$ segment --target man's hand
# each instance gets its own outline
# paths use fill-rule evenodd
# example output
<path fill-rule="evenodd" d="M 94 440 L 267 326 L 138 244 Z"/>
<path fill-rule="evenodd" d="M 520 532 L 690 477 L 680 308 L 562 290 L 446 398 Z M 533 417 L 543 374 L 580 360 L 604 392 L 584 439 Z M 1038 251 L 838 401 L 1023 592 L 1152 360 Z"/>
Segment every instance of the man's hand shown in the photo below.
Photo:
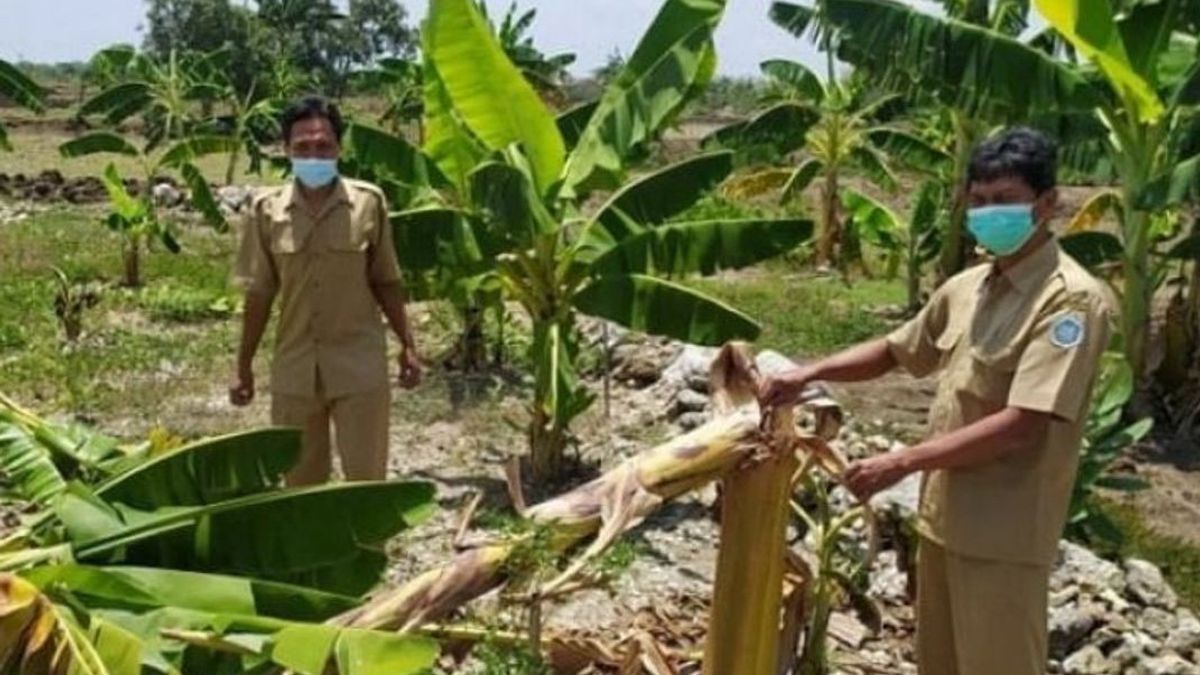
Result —
<path fill-rule="evenodd" d="M 759 387 L 758 398 L 760 405 L 764 407 L 784 407 L 792 405 L 800 401 L 807 385 L 815 378 L 811 370 L 802 367 L 790 370 L 778 376 L 766 378 Z"/>
<path fill-rule="evenodd" d="M 398 381 L 400 386 L 405 389 L 411 389 L 419 385 L 422 379 L 422 366 L 413 348 L 404 348 L 401 352 L 399 360 L 400 372 Z"/>
<path fill-rule="evenodd" d="M 842 477 L 847 488 L 859 499 L 865 501 L 877 493 L 894 485 L 907 476 L 911 471 L 899 453 L 890 453 L 851 463 Z"/>
<path fill-rule="evenodd" d="M 248 405 L 253 401 L 255 393 L 255 388 L 254 377 L 252 368 L 247 368 L 239 367 L 233 383 L 230 387 L 229 392 L 229 399 L 232 405 L 239 407 L 243 407 Z"/>

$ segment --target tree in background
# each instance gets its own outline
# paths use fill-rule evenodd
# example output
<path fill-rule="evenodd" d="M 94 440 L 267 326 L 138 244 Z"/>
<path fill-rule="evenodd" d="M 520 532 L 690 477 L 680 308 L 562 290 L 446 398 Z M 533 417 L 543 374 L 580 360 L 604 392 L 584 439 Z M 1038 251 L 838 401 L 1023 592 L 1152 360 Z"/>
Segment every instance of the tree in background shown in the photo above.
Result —
<path fill-rule="evenodd" d="M 350 73 L 357 69 L 374 64 L 383 57 L 411 57 L 415 52 L 416 33 L 407 22 L 407 12 L 397 0 L 350 0 L 344 15 L 333 0 L 257 0 L 254 5 L 236 4 L 228 0 L 148 0 L 146 51 L 157 58 L 165 58 L 171 51 L 207 53 L 224 49 L 232 52 L 230 78 L 243 98 L 255 90 L 261 96 L 277 61 L 287 61 L 333 96 L 345 94 Z"/>

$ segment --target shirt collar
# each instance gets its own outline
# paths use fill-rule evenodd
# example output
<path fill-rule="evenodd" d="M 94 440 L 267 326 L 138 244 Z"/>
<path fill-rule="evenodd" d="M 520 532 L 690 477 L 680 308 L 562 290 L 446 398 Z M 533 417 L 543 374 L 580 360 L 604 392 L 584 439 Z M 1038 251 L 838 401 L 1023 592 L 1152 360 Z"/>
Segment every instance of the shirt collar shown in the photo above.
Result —
<path fill-rule="evenodd" d="M 1052 236 L 1047 238 L 1036 248 L 1014 265 L 1003 271 L 993 265 L 989 280 L 1002 278 L 1015 290 L 1021 294 L 1025 294 L 1038 287 L 1059 265 L 1059 253 L 1056 239 Z"/>
<path fill-rule="evenodd" d="M 335 205 L 344 204 L 351 204 L 351 199 L 345 181 L 338 177 L 335 182 L 334 190 L 320 210 L 323 214 Z M 305 206 L 304 201 L 294 179 L 286 185 L 282 197 L 287 209 L 301 208 Z"/>

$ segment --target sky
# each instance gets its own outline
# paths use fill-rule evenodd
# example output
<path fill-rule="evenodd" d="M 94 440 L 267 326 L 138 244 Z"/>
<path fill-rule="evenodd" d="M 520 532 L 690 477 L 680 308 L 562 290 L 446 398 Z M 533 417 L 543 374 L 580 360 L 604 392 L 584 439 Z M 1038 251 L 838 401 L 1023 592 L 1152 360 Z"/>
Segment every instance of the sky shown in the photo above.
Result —
<path fill-rule="evenodd" d="M 0 0 L 5 19 L 0 22 L 0 59 L 45 62 L 86 60 L 98 49 L 117 42 L 141 43 L 139 28 L 144 19 L 144 0 Z M 534 42 L 546 53 L 573 51 L 579 56 L 573 71 L 583 75 L 602 65 L 615 48 L 628 55 L 660 7 L 662 0 L 520 0 L 520 7 L 537 7 L 539 14 L 534 26 Z M 757 73 L 757 63 L 768 58 L 792 58 L 818 65 L 815 49 L 774 26 L 766 16 L 769 0 L 729 0 L 725 18 L 717 34 L 721 74 L 743 76 Z M 414 19 L 424 14 L 425 1 L 402 1 Z M 494 15 L 502 15 L 510 0 L 487 0 Z"/>

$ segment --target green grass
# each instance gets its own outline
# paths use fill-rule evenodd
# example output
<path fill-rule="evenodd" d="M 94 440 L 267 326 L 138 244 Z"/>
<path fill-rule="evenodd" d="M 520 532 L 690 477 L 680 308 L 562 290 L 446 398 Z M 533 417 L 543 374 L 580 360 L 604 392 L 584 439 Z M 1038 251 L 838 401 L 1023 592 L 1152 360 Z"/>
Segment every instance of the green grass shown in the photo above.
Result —
<path fill-rule="evenodd" d="M 237 304 L 227 281 L 234 243 L 232 234 L 219 235 L 198 227 L 182 227 L 183 255 L 174 255 L 158 249 L 143 258 L 144 289 L 126 289 L 115 286 L 120 274 L 120 238 L 100 225 L 94 212 L 60 210 L 39 214 L 23 222 L 0 226 L 0 250 L 5 251 L 6 267 L 0 285 L 0 389 L 37 408 L 62 411 L 89 419 L 121 412 L 149 421 L 164 413 L 165 401 L 174 396 L 205 388 L 227 376 L 237 323 L 227 319 Z M 62 268 L 74 282 L 94 281 L 103 284 L 99 305 L 84 312 L 84 336 L 74 344 L 66 344 L 54 312 L 55 284 L 50 267 Z"/>
<path fill-rule="evenodd" d="M 727 302 L 750 315 L 762 324 L 763 332 L 756 344 L 759 348 L 776 350 L 790 356 L 813 356 L 825 354 L 884 334 L 896 325 L 873 311 L 883 306 L 904 304 L 905 292 L 901 281 L 860 280 L 848 285 L 838 279 L 786 273 L 776 264 L 762 270 L 716 279 L 704 279 L 693 282 L 694 286 Z"/>
<path fill-rule="evenodd" d="M 1120 545 L 1100 552 L 1106 555 L 1122 558 L 1141 558 L 1161 567 L 1166 579 L 1178 594 L 1181 603 L 1193 610 L 1200 611 L 1200 548 L 1179 538 L 1161 534 L 1152 529 L 1132 504 L 1106 500 L 1102 504 L 1102 508 L 1114 521 L 1125 536 L 1125 541 Z"/>

